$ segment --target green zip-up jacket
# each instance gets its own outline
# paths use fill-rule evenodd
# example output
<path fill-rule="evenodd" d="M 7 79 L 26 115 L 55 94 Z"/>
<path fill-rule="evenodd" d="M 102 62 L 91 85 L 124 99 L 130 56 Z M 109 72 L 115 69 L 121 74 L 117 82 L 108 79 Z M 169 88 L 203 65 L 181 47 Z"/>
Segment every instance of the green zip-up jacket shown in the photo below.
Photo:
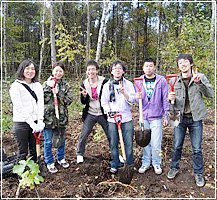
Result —
<path fill-rule="evenodd" d="M 52 86 L 51 88 L 48 84 L 47 86 L 47 81 L 43 83 L 44 97 L 44 119 L 45 127 L 48 128 L 54 128 L 58 126 L 58 122 L 59 123 L 59 127 L 65 127 L 68 123 L 68 111 L 67 107 L 72 103 L 72 96 L 73 98 L 72 90 L 69 84 L 67 83 L 66 83 L 65 79 L 61 79 L 58 83 L 58 85 L 59 91 L 57 95 L 59 112 L 59 120 L 56 119 L 54 101 L 54 97 L 52 91 Z"/>
<path fill-rule="evenodd" d="M 191 79 L 188 86 L 188 92 L 189 100 L 192 116 L 194 121 L 197 121 L 205 119 L 207 117 L 207 113 L 206 106 L 203 99 L 203 96 L 210 98 L 214 97 L 213 96 L 213 91 L 212 86 L 209 81 L 204 74 L 200 73 L 197 74 L 200 75 L 201 79 L 201 83 L 195 83 L 194 84 L 193 77 Z M 181 74 L 179 74 L 177 78 L 177 81 L 174 86 L 175 96 L 175 102 L 174 106 L 175 110 L 179 110 L 181 114 L 181 118 L 182 118 L 185 106 L 185 98 L 186 94 L 185 87 L 184 83 L 181 78 Z M 171 78 L 170 82 L 174 84 L 175 79 L 176 78 Z"/>

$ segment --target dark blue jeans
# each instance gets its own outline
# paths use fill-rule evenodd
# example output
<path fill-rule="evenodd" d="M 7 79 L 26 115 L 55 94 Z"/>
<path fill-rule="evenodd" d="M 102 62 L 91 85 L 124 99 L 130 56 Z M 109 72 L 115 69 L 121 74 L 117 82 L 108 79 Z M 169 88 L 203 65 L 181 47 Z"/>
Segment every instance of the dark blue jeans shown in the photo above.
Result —
<path fill-rule="evenodd" d="M 187 129 L 188 127 L 191 142 L 192 150 L 193 151 L 192 155 L 193 165 L 193 169 L 195 174 L 202 174 L 204 169 L 203 166 L 202 146 L 201 148 L 202 141 L 202 137 L 203 127 L 202 120 L 198 121 L 193 121 L 193 119 L 184 117 L 182 121 L 178 126 L 174 128 L 173 137 L 173 148 L 172 157 L 171 168 L 174 168 L 179 169 L 180 160 L 181 158 L 183 145 Z"/>
<path fill-rule="evenodd" d="M 110 143 L 110 149 L 112 157 L 111 168 L 117 168 L 121 167 L 121 164 L 119 158 L 119 150 L 118 146 L 119 142 L 118 132 L 116 123 L 114 123 L 108 122 L 108 132 Z M 134 129 L 132 121 L 129 122 L 123 123 L 121 123 L 121 125 L 122 133 L 125 146 L 126 158 L 126 162 L 128 165 L 132 165 L 133 163 L 133 139 Z"/>
<path fill-rule="evenodd" d="M 108 135 L 108 131 L 107 122 L 103 115 L 97 116 L 93 115 L 88 113 L 86 118 L 82 126 L 81 136 L 80 134 L 77 146 L 77 155 L 81 155 L 83 156 L 85 152 L 85 149 L 86 141 L 92 130 L 94 125 L 98 122 L 100 124 L 104 131 L 107 136 L 107 137 L 109 141 Z"/>

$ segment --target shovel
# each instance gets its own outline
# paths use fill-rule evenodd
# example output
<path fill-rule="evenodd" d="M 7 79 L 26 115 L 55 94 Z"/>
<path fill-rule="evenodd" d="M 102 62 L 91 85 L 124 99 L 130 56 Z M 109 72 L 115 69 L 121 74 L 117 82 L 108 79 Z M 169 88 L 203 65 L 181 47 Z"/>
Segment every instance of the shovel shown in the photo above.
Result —
<path fill-rule="evenodd" d="M 38 133 L 33 133 L 36 140 L 36 146 L 37 160 L 38 166 L 39 164 L 40 175 L 44 177 L 47 175 L 47 169 L 44 162 L 41 160 L 40 144 L 40 138 L 42 134 L 42 132 Z"/>
<path fill-rule="evenodd" d="M 63 139 L 64 132 L 63 132 L 61 128 L 59 128 L 59 113 L 58 104 L 59 104 L 58 102 L 57 95 L 53 93 L 54 99 L 55 114 L 57 121 L 57 129 L 56 127 L 53 131 L 53 136 L 52 141 L 53 147 L 58 148 L 61 146 Z M 54 77 L 52 77 L 52 80 L 56 81 L 55 82 L 54 86 L 51 88 L 55 88 L 57 83 L 57 79 Z"/>
<path fill-rule="evenodd" d="M 133 165 L 127 165 L 126 160 L 126 156 L 125 147 L 124 143 L 123 138 L 121 127 L 122 114 L 115 114 L 114 117 L 115 123 L 116 121 L 118 131 L 120 144 L 121 148 L 122 155 L 124 162 L 124 166 L 119 169 L 119 181 L 125 184 L 130 184 L 133 176 L 134 170 L 134 169 Z"/>
<path fill-rule="evenodd" d="M 172 127 L 177 127 L 179 125 L 180 121 L 180 111 L 176 110 L 175 111 L 174 104 L 176 102 L 172 101 L 171 102 L 171 109 L 168 113 L 169 123 Z M 169 84 L 171 88 L 171 92 L 174 92 L 174 86 L 177 80 L 177 74 L 169 74 L 165 76 L 167 77 L 166 78 L 168 82 L 168 84 Z M 170 82 L 170 78 L 175 78 L 174 82 L 172 83 Z"/>
<path fill-rule="evenodd" d="M 55 94 L 53 94 L 54 98 L 55 114 L 57 119 L 59 119 L 59 113 L 58 106 L 58 102 L 57 95 Z M 52 80 L 56 81 L 55 82 L 54 86 L 51 88 L 55 88 L 57 83 L 57 79 L 54 77 L 52 77 Z"/>
<path fill-rule="evenodd" d="M 139 99 L 139 121 L 140 131 L 136 131 L 135 136 L 136 142 L 139 146 L 144 147 L 145 147 L 150 143 L 151 137 L 151 129 L 145 129 L 144 126 L 143 112 L 142 103 L 142 99 Z M 134 78 L 134 83 L 136 87 L 138 90 L 138 92 L 141 92 L 141 88 L 143 84 L 143 79 L 141 78 Z"/>

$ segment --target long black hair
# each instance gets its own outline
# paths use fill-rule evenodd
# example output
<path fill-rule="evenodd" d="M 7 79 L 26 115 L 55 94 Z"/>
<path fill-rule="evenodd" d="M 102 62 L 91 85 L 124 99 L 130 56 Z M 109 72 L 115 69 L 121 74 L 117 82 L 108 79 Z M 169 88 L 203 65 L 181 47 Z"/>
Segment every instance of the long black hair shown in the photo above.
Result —
<path fill-rule="evenodd" d="M 15 77 L 16 75 L 16 79 L 20 80 L 24 80 L 25 79 L 24 74 L 24 69 L 30 65 L 33 64 L 35 69 L 35 75 L 32 79 L 32 82 L 36 82 L 38 81 L 37 79 L 39 70 L 35 63 L 33 61 L 29 60 L 24 60 L 19 66 L 18 68 Z"/>

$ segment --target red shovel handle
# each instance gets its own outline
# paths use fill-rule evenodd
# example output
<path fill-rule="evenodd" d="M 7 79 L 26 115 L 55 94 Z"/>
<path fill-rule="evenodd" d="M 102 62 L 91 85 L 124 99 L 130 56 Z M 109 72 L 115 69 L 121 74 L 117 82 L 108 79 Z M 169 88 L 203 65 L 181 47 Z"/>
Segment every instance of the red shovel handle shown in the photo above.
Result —
<path fill-rule="evenodd" d="M 53 77 L 50 79 L 55 81 L 55 82 L 54 86 L 51 88 L 55 88 L 56 87 L 57 81 L 56 77 Z"/>
<path fill-rule="evenodd" d="M 169 74 L 165 76 L 167 77 L 166 78 L 168 82 L 168 84 L 169 84 L 171 88 L 171 92 L 174 92 L 174 86 L 177 80 L 177 74 Z M 170 78 L 172 78 L 175 77 L 175 80 L 172 85 L 170 82 Z"/>
<path fill-rule="evenodd" d="M 120 114 L 114 114 L 114 119 L 117 125 L 118 130 L 122 129 L 121 128 L 121 125 L 122 115 Z"/>
<path fill-rule="evenodd" d="M 139 77 L 135 78 L 134 79 L 134 83 L 136 87 L 138 90 L 138 92 L 141 92 L 141 90 L 143 83 L 143 78 Z"/>
<path fill-rule="evenodd" d="M 36 144 L 40 144 L 40 138 L 42 134 L 42 132 L 38 133 L 40 134 L 34 133 L 33 134 L 36 140 Z"/>

